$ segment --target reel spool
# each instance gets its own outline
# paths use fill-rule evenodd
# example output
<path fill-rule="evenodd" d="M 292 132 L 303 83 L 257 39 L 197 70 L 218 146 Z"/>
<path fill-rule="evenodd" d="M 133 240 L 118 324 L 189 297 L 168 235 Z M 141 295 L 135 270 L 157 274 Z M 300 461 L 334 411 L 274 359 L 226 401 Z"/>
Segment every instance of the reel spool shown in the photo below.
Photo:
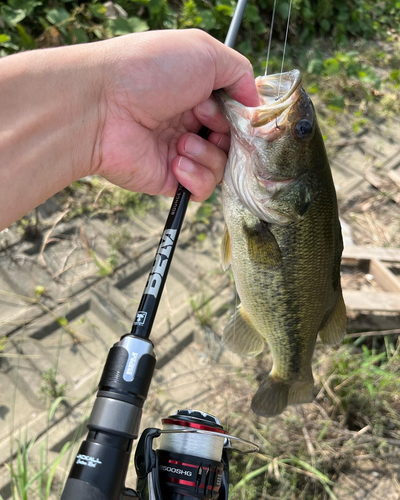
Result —
<path fill-rule="evenodd" d="M 206 413 L 192 410 L 182 410 L 167 418 L 162 419 L 163 427 L 158 452 L 159 464 L 159 474 L 161 489 L 163 497 L 177 500 L 188 496 L 203 499 L 218 499 L 224 468 L 222 456 L 226 433 L 217 418 Z M 207 431 L 206 435 L 195 431 Z M 181 432 L 191 430 L 195 432 Z"/>
<path fill-rule="evenodd" d="M 195 498 L 205 500 L 227 500 L 229 484 L 229 463 L 227 451 L 234 450 L 246 453 L 258 450 L 257 446 L 246 440 L 229 435 L 223 428 L 217 418 L 207 413 L 195 410 L 180 410 L 166 418 L 162 419 L 163 429 L 146 429 L 139 442 L 135 457 L 135 464 L 138 477 L 138 492 L 142 492 L 141 499 L 162 500 L 186 500 Z M 154 437 L 160 437 L 158 449 L 153 450 L 152 446 Z M 239 444 L 247 449 L 239 449 L 232 446 L 232 440 Z"/>

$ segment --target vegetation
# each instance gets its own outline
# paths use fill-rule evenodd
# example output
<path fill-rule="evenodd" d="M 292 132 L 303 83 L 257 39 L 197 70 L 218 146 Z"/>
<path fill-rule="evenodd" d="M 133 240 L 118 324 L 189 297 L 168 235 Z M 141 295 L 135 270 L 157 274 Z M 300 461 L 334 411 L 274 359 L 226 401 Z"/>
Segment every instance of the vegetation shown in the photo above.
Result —
<path fill-rule="evenodd" d="M 58 465 L 70 447 L 70 443 L 66 443 L 58 456 L 51 461 L 46 460 L 45 447 L 43 443 L 40 447 L 40 456 L 38 464 L 33 463 L 30 457 L 32 449 L 36 442 L 34 439 L 28 444 L 26 439 L 17 447 L 17 456 L 14 462 L 6 465 L 10 473 L 12 500 L 29 500 L 33 498 L 40 500 L 48 500 L 52 497 L 52 489 Z M 4 499 L 0 494 L 0 500 Z"/>
<path fill-rule="evenodd" d="M 293 0 L 290 21 L 289 39 L 284 68 L 301 68 L 306 89 L 313 97 L 319 113 L 320 124 L 325 138 L 335 141 L 337 124 L 349 126 L 356 134 L 373 117 L 386 115 L 391 116 L 400 114 L 400 41 L 398 33 L 400 22 L 400 1 L 344 0 L 333 2 L 326 0 Z M 62 0 L 0 0 L 0 56 L 35 48 L 88 42 L 150 29 L 201 28 L 220 40 L 224 39 L 236 5 L 235 0 L 179 0 L 172 2 L 164 0 L 120 0 L 113 2 Z M 75 197 L 71 208 L 64 220 L 84 214 L 110 216 L 135 213 L 149 209 L 155 200 L 141 194 L 131 193 L 94 179 L 75 182 L 67 192 Z M 253 64 L 256 75 L 264 73 L 274 0 L 249 0 L 243 19 L 243 28 L 239 34 L 237 48 L 249 58 Z M 289 5 L 289 0 L 277 0 L 268 72 L 280 72 Z M 20 226 L 27 239 L 40 235 L 37 216 L 21 219 Z M 203 206 L 199 215 L 207 225 L 212 210 L 210 204 Z M 204 239 L 205 231 L 198 231 L 198 239 Z"/>
<path fill-rule="evenodd" d="M 159 206 L 157 199 L 146 194 L 131 192 L 110 183 L 104 179 L 97 177 L 91 177 L 93 178 L 76 181 L 64 191 L 60 197 L 60 201 L 69 211 L 63 219 L 65 221 L 84 214 L 93 217 L 106 217 L 111 220 L 116 220 L 121 217 L 127 217 L 137 215 L 143 215 L 146 211 L 155 207 Z"/>
<path fill-rule="evenodd" d="M 254 393 L 255 385 L 251 389 L 246 375 L 247 367 L 254 369 L 254 362 L 249 362 L 235 378 L 237 382 L 233 387 L 231 378 L 224 389 L 231 392 L 232 401 L 239 399 L 240 404 L 231 405 L 230 425 L 239 436 L 253 435 L 253 439 L 260 445 L 260 452 L 251 457 L 237 454 L 233 456 L 231 471 L 232 499 L 326 499 L 353 498 L 346 493 L 339 479 L 345 476 L 357 476 L 359 465 L 371 462 L 372 468 L 390 476 L 394 472 L 398 458 L 399 435 L 400 342 L 397 338 L 387 342 L 378 342 L 374 349 L 367 345 L 367 338 L 360 337 L 356 342 L 342 346 L 336 350 L 317 349 L 314 366 L 316 377 L 315 402 L 301 407 L 292 407 L 275 419 L 249 418 L 249 413 L 243 414 L 243 397 L 247 392 Z M 264 366 L 270 362 L 267 354 L 257 363 Z"/>
<path fill-rule="evenodd" d="M 193 310 L 193 313 L 196 319 L 203 328 L 212 328 L 214 320 L 212 314 L 210 303 L 210 299 L 206 297 L 205 293 L 203 292 L 198 296 L 194 297 L 190 300 L 190 304 Z"/>
<path fill-rule="evenodd" d="M 0 8 L 2 34 L 0 40 L 4 53 L 11 53 L 22 49 L 65 44 L 81 43 L 150 29 L 195 28 L 203 29 L 220 39 L 224 39 L 236 3 L 229 0 L 214 0 L 207 2 L 199 0 L 188 0 L 173 2 L 162 0 L 121 0 L 117 3 L 87 2 L 55 0 L 1 0 Z M 296 36 L 301 44 L 309 43 L 317 36 L 332 36 L 337 43 L 345 43 L 349 38 L 358 37 L 363 39 L 377 37 L 384 39 L 397 31 L 400 20 L 399 0 L 388 0 L 378 3 L 372 0 L 340 0 L 336 2 L 325 0 L 294 0 L 291 17 L 291 36 Z M 252 56 L 259 52 L 264 53 L 265 47 L 264 35 L 269 29 L 274 0 L 250 0 L 244 16 L 244 29 L 239 46 L 240 51 Z M 281 39 L 284 35 L 289 7 L 289 1 L 281 1 L 277 3 L 276 20 L 276 33 Z"/>
<path fill-rule="evenodd" d="M 65 443 L 59 454 L 52 459 L 49 457 L 47 437 L 40 444 L 36 439 L 28 440 L 27 430 L 24 435 L 15 443 L 11 442 L 11 448 L 15 448 L 16 459 L 4 465 L 9 472 L 11 495 L 12 500 L 28 500 L 32 499 L 43 500 L 48 500 L 54 498 L 53 489 L 56 482 L 56 472 L 61 460 L 65 457 L 67 452 L 70 448 L 71 443 Z M 48 415 L 48 419 L 50 423 L 59 405 L 62 401 L 64 397 L 57 397 L 52 403 Z M 38 454 L 33 452 L 35 447 L 39 447 Z M 4 500 L 1 494 L 0 500 Z"/>
<path fill-rule="evenodd" d="M 57 372 L 55 368 L 50 368 L 49 370 L 43 373 L 41 387 L 40 386 L 39 396 L 45 403 L 49 403 L 50 405 L 59 398 L 64 398 L 66 391 L 66 384 L 60 384 L 57 380 Z"/>

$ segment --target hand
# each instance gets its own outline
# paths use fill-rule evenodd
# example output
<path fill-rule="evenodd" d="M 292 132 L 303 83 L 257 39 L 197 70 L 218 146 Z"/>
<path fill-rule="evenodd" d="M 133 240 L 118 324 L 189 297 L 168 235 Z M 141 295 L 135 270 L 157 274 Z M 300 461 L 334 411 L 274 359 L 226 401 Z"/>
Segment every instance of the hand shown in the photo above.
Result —
<path fill-rule="evenodd" d="M 234 98 L 246 105 L 255 106 L 259 104 L 251 65 L 247 59 L 200 30 L 172 30 L 129 35 L 101 43 L 106 55 L 104 91 L 95 151 L 93 159 L 94 173 L 98 173 L 117 185 L 133 191 L 173 196 L 179 182 L 192 193 L 192 199 L 199 201 L 208 198 L 222 178 L 229 148 L 229 127 L 210 95 L 213 90 L 223 87 Z M 207 141 L 195 134 L 204 125 L 212 131 Z"/>
<path fill-rule="evenodd" d="M 135 34 L 101 42 L 25 52 L 0 59 L 0 108 L 2 112 L 0 123 L 0 231 L 4 228 L 71 183 L 88 174 L 99 174 L 127 189 L 154 194 L 173 195 L 179 181 L 192 192 L 195 200 L 207 199 L 222 177 L 229 145 L 229 128 L 210 96 L 213 89 L 224 87 L 232 97 L 249 106 L 257 106 L 258 98 L 250 64 L 244 57 L 199 30 L 153 32 Z M 203 124 L 213 130 L 207 142 L 195 135 Z"/>

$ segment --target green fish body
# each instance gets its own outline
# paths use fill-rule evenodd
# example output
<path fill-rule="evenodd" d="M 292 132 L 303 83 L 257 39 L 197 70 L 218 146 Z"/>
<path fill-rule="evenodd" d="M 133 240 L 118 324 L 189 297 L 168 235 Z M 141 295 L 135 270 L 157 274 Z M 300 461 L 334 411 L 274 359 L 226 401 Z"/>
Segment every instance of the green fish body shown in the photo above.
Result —
<path fill-rule="evenodd" d="M 232 127 L 231 148 L 223 182 L 223 206 L 226 229 L 222 245 L 223 268 L 227 269 L 231 265 L 241 304 L 224 331 L 224 343 L 240 355 L 253 356 L 262 351 L 267 340 L 274 360 L 272 370 L 253 398 L 251 407 L 255 413 L 264 416 L 274 416 L 282 412 L 287 405 L 309 402 L 313 399 L 313 378 L 311 366 L 317 333 L 328 344 L 340 342 L 345 333 L 346 315 L 340 284 L 340 263 L 343 246 L 335 191 L 328 160 L 312 103 L 301 86 L 300 74 L 296 70 L 282 75 L 283 96 L 279 100 L 271 99 L 277 90 L 278 75 L 256 79 L 262 105 L 257 108 L 246 108 L 219 92 L 215 97 Z"/>

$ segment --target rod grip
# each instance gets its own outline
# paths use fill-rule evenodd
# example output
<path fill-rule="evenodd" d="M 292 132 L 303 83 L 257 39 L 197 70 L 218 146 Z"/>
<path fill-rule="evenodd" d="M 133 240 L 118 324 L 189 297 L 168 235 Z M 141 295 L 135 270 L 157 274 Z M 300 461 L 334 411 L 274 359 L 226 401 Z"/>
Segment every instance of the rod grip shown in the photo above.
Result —
<path fill-rule="evenodd" d="M 101 490 L 91 484 L 84 481 L 80 479 L 72 478 L 68 478 L 62 495 L 60 500 L 109 500 L 103 493 Z"/>

